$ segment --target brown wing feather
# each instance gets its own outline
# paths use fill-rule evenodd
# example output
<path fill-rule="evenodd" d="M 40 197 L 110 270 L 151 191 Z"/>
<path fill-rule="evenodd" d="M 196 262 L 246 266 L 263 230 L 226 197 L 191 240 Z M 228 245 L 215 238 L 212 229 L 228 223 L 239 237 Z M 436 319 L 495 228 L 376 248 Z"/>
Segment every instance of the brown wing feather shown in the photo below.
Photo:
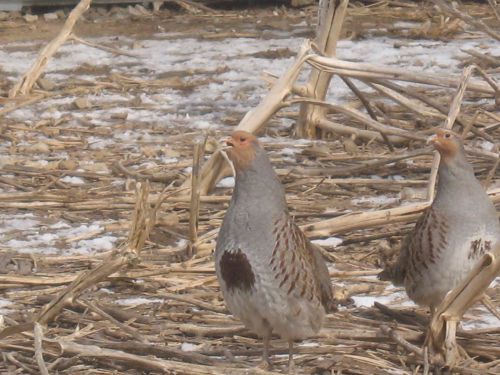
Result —
<path fill-rule="evenodd" d="M 403 285 L 406 278 L 414 279 L 422 274 L 429 267 L 430 263 L 434 263 L 439 256 L 440 249 L 447 245 L 446 234 L 448 227 L 446 223 L 431 206 L 420 216 L 413 231 L 406 236 L 402 243 L 399 255 L 397 261 L 388 267 L 378 275 L 381 280 L 390 280 L 396 285 Z"/>
<path fill-rule="evenodd" d="M 287 214 L 286 216 L 276 221 L 273 233 L 276 239 L 275 245 L 270 261 L 270 265 L 278 282 L 280 287 L 285 289 L 287 293 L 302 298 L 304 298 L 313 303 L 321 304 L 327 309 L 333 302 L 333 298 L 328 271 L 319 251 L 309 242 L 301 230 Z"/>
<path fill-rule="evenodd" d="M 378 279 L 385 281 L 391 281 L 394 285 L 399 286 L 403 285 L 406 273 L 406 261 L 408 258 L 409 248 L 411 241 L 411 234 L 408 234 L 402 242 L 398 258 L 395 262 L 387 265 L 383 271 L 378 274 Z"/>
<path fill-rule="evenodd" d="M 411 260 L 418 251 L 421 246 L 422 236 L 422 232 L 429 222 L 430 208 L 426 209 L 417 221 L 413 231 L 406 235 L 401 244 L 398 259 L 393 263 L 387 266 L 378 276 L 379 279 L 388 281 L 392 281 L 394 285 L 399 286 L 403 285 L 407 274 L 410 268 L 415 265 Z"/>
<path fill-rule="evenodd" d="M 337 311 L 337 307 L 334 300 L 330 276 L 326 265 L 320 250 L 317 245 L 313 244 L 307 239 L 308 250 L 313 256 L 313 268 L 316 279 L 320 289 L 321 296 L 321 300 L 322 304 L 327 312 L 332 312 Z"/>

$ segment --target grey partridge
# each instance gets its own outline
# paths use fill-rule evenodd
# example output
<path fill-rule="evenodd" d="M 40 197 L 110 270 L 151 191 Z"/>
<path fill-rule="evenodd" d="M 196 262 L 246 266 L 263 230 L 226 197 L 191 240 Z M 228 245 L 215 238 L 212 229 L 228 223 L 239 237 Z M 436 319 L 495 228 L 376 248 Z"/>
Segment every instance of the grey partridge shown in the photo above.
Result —
<path fill-rule="evenodd" d="M 463 144 L 459 135 L 447 130 L 440 130 L 428 140 L 441 155 L 438 173 L 438 183 L 436 196 L 430 207 L 421 215 L 414 229 L 404 240 L 396 263 L 385 270 L 378 277 L 384 280 L 392 280 L 395 285 L 404 285 L 408 296 L 417 304 L 430 307 L 432 313 L 448 292 L 464 279 L 483 254 L 491 249 L 496 242 L 500 240 L 500 226 L 495 207 L 475 176 L 472 167 L 466 158 Z"/>
<path fill-rule="evenodd" d="M 266 368 L 269 364 L 268 348 L 272 332 L 289 342 L 289 371 L 293 372 L 293 342 L 314 335 L 321 328 L 326 311 L 334 309 L 332 288 L 327 267 L 317 247 L 310 242 L 294 222 L 287 209 L 284 189 L 265 152 L 254 135 L 241 131 L 235 131 L 230 138 L 226 139 L 228 156 L 233 163 L 236 175 L 234 191 L 217 239 L 215 254 L 215 266 L 222 293 L 226 304 L 231 313 L 240 319 L 247 328 L 263 338 L 263 364 Z"/>

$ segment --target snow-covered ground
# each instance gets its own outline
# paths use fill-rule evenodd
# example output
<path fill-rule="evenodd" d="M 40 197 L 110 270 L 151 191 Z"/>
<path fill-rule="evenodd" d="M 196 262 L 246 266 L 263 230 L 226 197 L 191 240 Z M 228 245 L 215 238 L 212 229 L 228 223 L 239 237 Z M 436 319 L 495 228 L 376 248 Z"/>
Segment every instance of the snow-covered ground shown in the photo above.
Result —
<path fill-rule="evenodd" d="M 195 73 L 200 71 L 211 73 L 215 79 L 207 84 L 201 84 L 189 93 L 169 88 L 155 90 L 151 93 L 146 92 L 139 96 L 142 103 L 152 107 L 147 109 L 121 107 L 78 111 L 71 107 L 71 115 L 77 119 L 86 116 L 96 125 L 105 125 L 110 122 L 110 114 L 127 112 L 129 121 L 155 122 L 167 127 L 182 123 L 194 129 L 219 129 L 223 118 L 229 112 L 243 114 L 256 105 L 266 92 L 267 88 L 260 76 L 263 71 L 280 76 L 293 61 L 294 57 L 270 59 L 252 56 L 256 53 L 287 48 L 295 52 L 304 40 L 283 35 L 269 39 L 233 38 L 221 40 L 185 39 L 172 34 L 156 34 L 152 40 L 142 40 L 137 48 L 130 51 L 138 57 L 118 56 L 81 44 L 65 44 L 46 68 L 46 78 L 58 83 L 73 79 L 93 81 L 105 78 L 108 74 L 121 74 L 143 80 L 157 79 L 167 73 L 175 71 L 195 71 L 187 79 L 202 79 L 207 73 Z M 342 40 L 338 46 L 338 57 L 349 60 L 367 62 L 379 65 L 395 66 L 418 72 L 460 74 L 459 60 L 467 56 L 460 49 L 479 49 L 485 54 L 500 55 L 500 45 L 488 39 L 454 40 L 446 43 L 428 40 L 410 40 L 402 46 L 395 47 L 395 40 L 387 37 L 375 37 L 356 41 Z M 0 67 L 10 80 L 14 82 L 27 70 L 36 56 L 39 42 L 11 44 L 0 48 Z M 14 111 L 7 117 L 21 121 L 34 121 L 43 118 L 59 118 L 69 111 L 66 106 L 77 97 L 66 96 Z M 91 103 L 128 103 L 135 95 L 110 93 L 105 90 L 100 94 L 87 96 Z M 344 102 L 350 95 L 350 90 L 339 81 L 334 80 L 328 98 L 334 102 Z M 84 65 L 91 66 L 96 69 L 102 67 L 106 74 L 91 76 L 86 73 L 78 73 L 78 68 Z M 101 43 L 113 44 L 112 37 L 93 40 Z M 126 44 L 132 44 L 132 40 L 121 37 L 120 42 L 127 49 Z M 307 68 L 301 76 L 303 81 L 307 76 Z M 22 51 L 15 51 L 15 47 L 19 47 Z"/>
<path fill-rule="evenodd" d="M 45 218 L 32 213 L 27 214 L 5 215 L 0 215 L 0 248 L 12 250 L 22 253 L 45 254 L 71 255 L 76 254 L 90 254 L 101 251 L 112 250 L 118 238 L 117 237 L 106 234 L 102 222 L 95 222 L 91 224 L 77 224 L 71 225 L 65 221 L 59 221 L 51 223 Z"/>

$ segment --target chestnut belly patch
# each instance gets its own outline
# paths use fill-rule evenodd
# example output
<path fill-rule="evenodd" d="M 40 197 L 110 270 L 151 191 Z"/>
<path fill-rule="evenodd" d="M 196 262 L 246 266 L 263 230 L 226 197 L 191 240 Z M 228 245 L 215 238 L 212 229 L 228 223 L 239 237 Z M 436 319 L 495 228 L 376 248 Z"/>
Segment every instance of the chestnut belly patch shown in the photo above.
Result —
<path fill-rule="evenodd" d="M 222 278 L 226 284 L 228 290 L 237 289 L 246 291 L 252 289 L 256 280 L 251 266 L 245 253 L 244 253 L 239 249 L 233 252 L 225 251 L 220 259 L 220 269 Z"/>

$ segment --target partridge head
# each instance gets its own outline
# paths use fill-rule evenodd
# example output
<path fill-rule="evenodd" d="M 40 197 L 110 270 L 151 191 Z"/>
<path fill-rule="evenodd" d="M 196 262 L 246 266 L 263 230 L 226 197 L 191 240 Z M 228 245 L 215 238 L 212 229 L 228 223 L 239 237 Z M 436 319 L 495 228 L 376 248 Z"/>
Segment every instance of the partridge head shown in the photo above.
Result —
<path fill-rule="evenodd" d="M 224 147 L 236 170 L 241 171 L 247 168 L 255 158 L 256 154 L 256 149 L 260 149 L 260 145 L 257 139 L 253 134 L 243 131 L 234 131 L 231 136 L 227 137 L 224 141 L 227 147 Z"/>
<path fill-rule="evenodd" d="M 427 143 L 432 145 L 441 155 L 442 163 L 448 165 L 453 163 L 459 161 L 467 163 L 465 159 L 465 151 L 461 137 L 457 134 L 450 130 L 439 129 L 431 136 L 427 139 Z"/>

